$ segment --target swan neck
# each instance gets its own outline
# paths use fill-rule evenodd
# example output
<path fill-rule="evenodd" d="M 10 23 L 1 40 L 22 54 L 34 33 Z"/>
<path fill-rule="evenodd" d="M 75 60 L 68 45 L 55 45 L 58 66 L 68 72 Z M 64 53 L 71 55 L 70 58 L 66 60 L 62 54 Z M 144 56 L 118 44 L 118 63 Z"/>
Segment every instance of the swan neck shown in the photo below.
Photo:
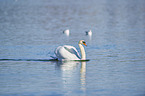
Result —
<path fill-rule="evenodd" d="M 86 59 L 85 49 L 84 49 L 83 45 L 79 44 L 80 49 L 81 53 L 81 59 L 84 60 Z"/>

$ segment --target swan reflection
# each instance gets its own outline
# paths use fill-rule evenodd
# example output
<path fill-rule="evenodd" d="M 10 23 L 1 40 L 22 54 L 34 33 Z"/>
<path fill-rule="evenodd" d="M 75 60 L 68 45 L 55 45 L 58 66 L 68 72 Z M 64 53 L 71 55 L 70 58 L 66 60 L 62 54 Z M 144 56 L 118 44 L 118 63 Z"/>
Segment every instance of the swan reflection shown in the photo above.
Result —
<path fill-rule="evenodd" d="M 78 81 L 80 79 L 76 77 L 79 77 L 77 76 L 78 74 L 77 69 L 78 71 L 78 66 L 80 63 L 81 62 L 71 61 L 67 61 L 63 62 L 58 62 L 58 64 L 57 65 L 61 72 L 60 71 L 61 76 L 61 80 L 62 80 L 63 87 L 65 90 L 70 89 L 68 90 L 73 89 L 77 86 L 75 85 L 78 85 Z"/>
<path fill-rule="evenodd" d="M 63 73 L 63 71 L 71 71 L 77 67 L 77 65 L 81 62 L 73 61 L 62 61 L 64 62 L 59 61 L 58 63 L 57 61 L 57 65 Z"/>
<path fill-rule="evenodd" d="M 77 89 L 79 84 L 79 87 L 80 85 L 79 89 L 85 91 L 86 89 L 86 62 L 74 61 L 67 61 L 63 62 L 58 62 L 57 65 L 61 72 L 58 72 L 61 74 L 61 78 L 63 86 L 63 87 L 65 90 L 70 89 L 68 90 L 73 89 L 71 90 L 76 89 Z M 77 66 L 79 65 L 81 64 L 81 66 Z"/>
<path fill-rule="evenodd" d="M 82 78 L 80 78 L 81 84 L 81 88 L 82 90 L 86 90 L 86 62 L 81 62 L 81 64 L 80 75 L 81 73 L 80 77 Z"/>

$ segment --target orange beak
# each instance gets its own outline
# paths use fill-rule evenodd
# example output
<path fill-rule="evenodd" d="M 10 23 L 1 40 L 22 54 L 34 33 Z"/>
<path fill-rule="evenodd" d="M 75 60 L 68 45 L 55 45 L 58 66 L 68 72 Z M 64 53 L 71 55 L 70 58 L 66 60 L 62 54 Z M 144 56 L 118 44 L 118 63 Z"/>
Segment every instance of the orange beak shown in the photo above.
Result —
<path fill-rule="evenodd" d="M 86 46 L 87 46 L 86 43 L 82 43 Z"/>

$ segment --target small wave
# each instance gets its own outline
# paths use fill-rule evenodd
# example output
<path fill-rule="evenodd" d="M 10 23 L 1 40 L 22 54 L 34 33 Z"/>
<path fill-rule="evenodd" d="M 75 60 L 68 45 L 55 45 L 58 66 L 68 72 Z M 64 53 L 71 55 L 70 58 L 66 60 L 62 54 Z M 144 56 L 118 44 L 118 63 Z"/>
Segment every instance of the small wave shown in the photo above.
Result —
<path fill-rule="evenodd" d="M 0 59 L 0 61 L 57 61 L 57 59 Z"/>

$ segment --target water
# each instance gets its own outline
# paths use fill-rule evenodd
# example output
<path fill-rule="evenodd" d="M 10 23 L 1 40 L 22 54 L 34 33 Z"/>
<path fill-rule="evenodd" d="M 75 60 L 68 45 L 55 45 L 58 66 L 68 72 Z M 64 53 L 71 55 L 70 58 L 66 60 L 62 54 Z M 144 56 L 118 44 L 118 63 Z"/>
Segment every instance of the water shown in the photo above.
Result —
<path fill-rule="evenodd" d="M 0 95 L 3 96 L 70 96 L 144 96 L 145 94 L 145 27 L 145 1 L 143 0 L 90 0 L 83 1 L 81 0 L 74 1 L 74 0 L 29 0 L 0 0 Z M 85 47 L 87 58 L 91 60 L 87 62 L 69 62 L 47 61 L 52 58 L 49 56 L 54 56 L 54 51 L 57 46 L 67 44 L 75 46 L 79 50 L 77 42 L 83 38 L 87 43 L 88 47 Z M 93 33 L 91 37 L 85 35 L 85 31 L 89 31 L 91 29 Z M 66 36 L 63 32 L 66 28 L 70 30 L 70 35 Z"/>

